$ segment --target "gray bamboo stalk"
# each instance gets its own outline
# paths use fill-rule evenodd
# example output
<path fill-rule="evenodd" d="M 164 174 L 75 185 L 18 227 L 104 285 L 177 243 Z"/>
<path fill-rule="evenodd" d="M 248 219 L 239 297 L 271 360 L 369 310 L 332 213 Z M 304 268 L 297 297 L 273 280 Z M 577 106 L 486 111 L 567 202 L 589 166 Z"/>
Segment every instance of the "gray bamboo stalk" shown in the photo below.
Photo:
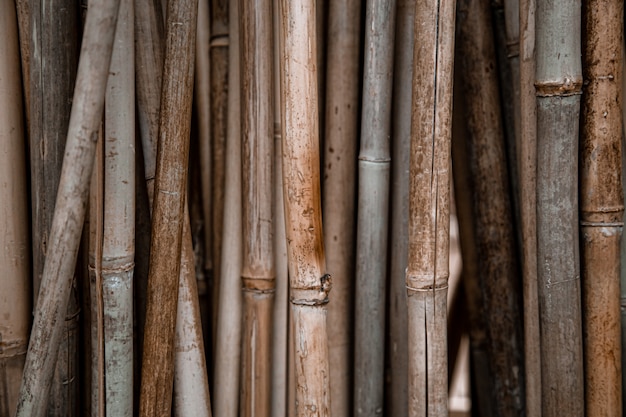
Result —
<path fill-rule="evenodd" d="M 328 341 L 330 368 L 330 381 L 333 398 L 331 405 L 332 415 L 351 415 L 353 378 L 353 330 L 354 318 L 355 196 L 359 99 L 359 73 L 361 2 L 352 0 L 329 1 L 327 57 L 326 66 L 326 85 L 324 154 L 323 217 L 326 225 L 324 239 L 327 269 L 334 272 L 335 277 L 332 300 L 328 307 Z"/>
<path fill-rule="evenodd" d="M 242 280 L 243 315 L 241 363 L 240 415 L 269 417 L 271 412 L 271 400 L 272 334 L 274 298 L 276 286 L 273 246 L 273 139 L 274 135 L 273 96 L 273 51 L 272 3 L 268 0 L 253 3 L 241 0 L 239 4 L 241 84 L 242 168 L 243 190 L 242 196 L 243 210 L 243 260 L 241 276 Z"/>
<path fill-rule="evenodd" d="M 0 286 L 2 290 L 0 297 L 0 314 L 2 321 L 0 328 L 0 415 L 14 416 L 17 405 L 19 390 L 19 382 L 22 375 L 28 342 L 28 331 L 30 323 L 30 280 L 29 231 L 28 227 L 26 159 L 23 115 L 22 108 L 22 89 L 19 59 L 20 54 L 17 19 L 14 0 L 3 0 L 0 5 L 3 11 L 0 15 L 0 78 L 0 106 L 3 110 L 0 114 L 0 216 L 3 220 L 0 224 L 0 270 Z"/>
<path fill-rule="evenodd" d="M 580 187 L 582 254 L 581 258 L 583 291 L 585 384 L 585 416 L 622 415 L 621 368 L 620 357 L 613 353 L 621 351 L 619 290 L 620 258 L 620 243 L 623 226 L 624 200 L 622 185 L 622 87 L 623 65 L 622 54 L 623 44 L 624 6 L 622 1 L 590 1 L 584 3 L 583 69 L 584 81 L 580 162 L 581 176 Z"/>
<path fill-rule="evenodd" d="M 283 167 L 285 212 L 290 278 L 290 298 L 294 329 L 296 376 L 296 416 L 330 416 L 330 389 L 326 318 L 327 312 L 326 305 L 331 284 L 330 276 L 326 274 L 321 219 L 319 140 L 317 53 L 315 7 L 315 1 L 296 1 L 282 0 L 281 5 L 282 61 L 284 65 L 282 81 L 282 123 L 284 127 L 283 146 Z"/>
<path fill-rule="evenodd" d="M 583 372 L 578 224 L 578 130 L 581 89 L 582 85 L 580 31 L 580 0 L 570 0 L 557 3 L 539 0 L 536 11 L 536 69 L 535 80 L 537 107 L 537 246 L 538 286 L 541 340 L 542 415 L 546 417 L 561 415 L 580 416 L 584 415 L 584 389 Z"/>
<path fill-rule="evenodd" d="M 414 34 L 414 60 L 410 162 L 409 205 L 409 247 L 406 280 L 408 300 L 409 365 L 408 370 L 409 416 L 447 416 L 447 328 L 446 303 L 449 269 L 449 238 L 450 144 L 452 124 L 452 97 L 454 50 L 455 0 L 445 1 L 434 3 L 416 2 Z"/>
<path fill-rule="evenodd" d="M 381 413 L 383 408 L 384 386 L 385 308 L 386 297 L 387 243 L 390 167 L 391 102 L 396 2 L 369 0 L 366 6 L 363 96 L 361 120 L 361 136 L 358 169 L 359 178 L 356 253 L 355 316 L 354 385 L 354 412 L 356 416 L 374 416 Z"/>
<path fill-rule="evenodd" d="M 90 5 L 85 28 L 69 127 L 64 161 L 41 285 L 43 289 L 39 295 L 18 403 L 17 416 L 42 416 L 46 407 L 51 379 L 59 347 L 71 286 L 85 213 L 85 208 L 95 151 L 95 139 L 101 121 L 106 85 L 119 4 L 118 0 L 104 1 L 94 0 Z"/>

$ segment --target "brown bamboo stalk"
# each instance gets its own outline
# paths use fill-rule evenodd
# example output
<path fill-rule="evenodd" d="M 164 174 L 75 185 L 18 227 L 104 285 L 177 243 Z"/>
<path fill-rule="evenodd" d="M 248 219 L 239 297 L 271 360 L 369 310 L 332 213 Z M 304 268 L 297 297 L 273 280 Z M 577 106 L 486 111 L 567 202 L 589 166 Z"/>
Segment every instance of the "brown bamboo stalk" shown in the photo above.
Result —
<path fill-rule="evenodd" d="M 2 289 L 0 297 L 0 314 L 2 321 L 0 328 L 0 414 L 8 416 L 15 414 L 19 391 L 19 383 L 23 370 L 28 341 L 28 332 L 30 321 L 30 257 L 28 252 L 29 240 L 27 201 L 26 159 L 22 102 L 21 77 L 19 63 L 19 46 L 17 17 L 14 0 L 5 0 L 0 5 L 3 11 L 0 15 L 0 82 L 0 106 L 3 110 L 0 114 L 0 216 L 3 220 L 0 224 L 0 264 L 0 285 Z"/>
<path fill-rule="evenodd" d="M 23 100 L 25 112 L 26 128 L 27 133 L 30 125 L 30 32 L 31 16 L 30 7 L 30 2 L 27 0 L 15 0 L 15 7 L 17 11 L 18 27 L 20 47 L 20 52 L 23 94 Z"/>
<path fill-rule="evenodd" d="M 449 175 L 454 47 L 455 0 L 433 3 L 417 2 L 415 10 L 414 43 L 414 64 L 412 110 L 411 171 L 409 187 L 409 247 L 406 280 L 408 300 L 409 364 L 409 416 L 447 416 L 447 339 L 446 300 L 449 270 L 449 195 L 450 179 Z"/>
<path fill-rule="evenodd" d="M 283 167 L 285 212 L 290 278 L 290 297 L 294 328 L 296 375 L 296 416 L 313 415 L 323 417 L 330 416 L 330 397 L 326 315 L 326 305 L 331 284 L 330 276 L 326 274 L 322 234 L 319 171 L 319 123 L 318 112 L 316 22 L 314 1 L 295 1 L 283 0 L 281 4 L 281 37 L 284 41 L 282 49 L 283 74 L 282 83 L 282 112 L 284 130 L 283 143 Z"/>
<path fill-rule="evenodd" d="M 167 30 L 159 129 L 159 144 L 156 169 L 150 265 L 142 371 L 140 402 L 140 416 L 170 415 L 174 374 L 174 347 L 180 264 L 180 259 L 183 226 L 188 157 L 195 48 L 197 2 L 193 0 L 187 1 L 169 0 L 168 5 Z"/>
<path fill-rule="evenodd" d="M 584 3 L 583 70 L 584 80 L 580 166 L 581 172 L 580 191 L 581 216 L 583 305 L 584 321 L 585 396 L 585 416 L 622 415 L 621 380 L 621 357 L 615 353 L 621 351 L 619 290 L 620 258 L 620 242 L 623 225 L 624 201 L 622 186 L 622 84 L 623 62 L 622 58 L 624 5 L 622 1 L 589 1 Z"/>
<path fill-rule="evenodd" d="M 333 415 L 350 415 L 352 403 L 352 337 L 354 301 L 354 261 L 356 160 L 358 127 L 360 32 L 361 6 L 359 1 L 329 1 L 327 60 L 326 65 L 326 86 L 324 156 L 323 213 L 326 226 L 324 242 L 327 254 L 326 263 L 328 270 L 334 271 L 335 277 L 332 300 L 328 307 L 328 341 L 330 368 L 330 381 L 333 398 L 331 405 Z"/>

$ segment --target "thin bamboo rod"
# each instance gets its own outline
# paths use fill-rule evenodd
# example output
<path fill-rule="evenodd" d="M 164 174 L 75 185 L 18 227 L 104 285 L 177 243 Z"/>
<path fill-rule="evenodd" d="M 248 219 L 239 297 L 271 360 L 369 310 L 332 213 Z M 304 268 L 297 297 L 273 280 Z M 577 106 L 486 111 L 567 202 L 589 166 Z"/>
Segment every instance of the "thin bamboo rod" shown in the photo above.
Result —
<path fill-rule="evenodd" d="M 54 365 L 57 357 L 72 280 L 84 217 L 90 178 L 95 152 L 95 138 L 101 121 L 106 85 L 119 4 L 119 0 L 101 1 L 95 0 L 90 6 L 85 28 L 67 139 L 66 150 L 48 248 L 39 297 L 37 305 L 20 393 L 17 416 L 42 416 L 45 410 Z"/>
<path fill-rule="evenodd" d="M 0 114 L 0 218 L 4 220 L 0 224 L 0 259 L 0 286 L 2 290 L 0 296 L 0 314 L 2 321 L 0 328 L 0 414 L 10 416 L 15 414 L 19 391 L 19 383 L 23 370 L 28 341 L 28 331 L 30 323 L 30 259 L 28 251 L 29 242 L 27 194 L 26 159 L 22 99 L 21 77 L 19 63 L 19 46 L 17 17 L 14 0 L 4 0 L 0 5 L 0 33 L 0 106 L 3 110 Z"/>
<path fill-rule="evenodd" d="M 330 415 L 330 393 L 326 317 L 327 313 L 326 306 L 331 285 L 330 276 L 325 273 L 325 264 L 322 232 L 319 172 L 319 137 L 317 59 L 315 1 L 293 1 L 283 0 L 281 4 L 282 61 L 284 65 L 282 81 L 282 113 L 284 130 L 283 143 L 283 167 L 285 212 L 290 278 L 290 297 L 294 328 L 296 376 L 296 416 L 313 415 L 325 417 Z"/>
<path fill-rule="evenodd" d="M 20 47 L 21 71 L 22 76 L 23 100 L 25 113 L 26 127 L 26 132 L 27 134 L 30 124 L 30 32 L 31 16 L 30 8 L 30 4 L 29 0 L 15 0 L 15 7 L 17 11 L 18 28 Z"/>
<path fill-rule="evenodd" d="M 503 0 L 506 40 L 506 53 L 509 69 L 511 76 L 511 101 L 513 109 L 514 140 L 517 160 L 515 162 L 515 169 L 510 168 L 510 172 L 516 174 L 516 184 L 520 184 L 520 169 L 521 157 L 520 153 L 521 147 L 521 103 L 520 98 L 521 90 L 520 67 L 520 0 Z"/>
<path fill-rule="evenodd" d="M 621 351 L 619 290 L 620 256 L 620 243 L 623 226 L 624 200 L 622 185 L 622 95 L 624 6 L 622 1 L 589 1 L 584 4 L 583 68 L 584 80 L 580 166 L 581 214 L 583 306 L 584 320 L 585 416 L 622 415 L 621 380 L 621 357 L 613 353 Z"/>
<path fill-rule="evenodd" d="M 580 31 L 580 0 L 571 0 L 556 3 L 542 0 L 537 2 L 536 17 L 536 67 L 535 80 L 537 111 L 537 250 L 538 284 L 541 342 L 542 416 L 548 417 L 560 415 L 579 416 L 584 415 L 584 395 L 580 287 L 578 211 L 578 147 L 580 96 L 582 85 Z"/>
<path fill-rule="evenodd" d="M 446 301 L 449 270 L 449 176 L 454 48 L 455 0 L 433 3 L 417 2 L 415 10 L 414 43 L 414 64 L 412 110 L 411 171 L 409 187 L 409 241 L 408 264 L 406 275 L 409 343 L 409 416 L 438 416 L 447 415 L 447 339 Z"/>
<path fill-rule="evenodd" d="M 359 0 L 329 1 L 327 60 L 326 65 L 326 85 L 324 155 L 323 216 L 326 225 L 324 239 L 327 254 L 326 261 L 328 270 L 334 271 L 335 277 L 332 300 L 328 307 L 328 341 L 330 368 L 330 381 L 333 398 L 331 409 L 333 415 L 350 415 L 352 403 L 353 357 L 354 290 L 355 224 L 355 196 L 359 99 L 360 36 L 361 6 Z"/>

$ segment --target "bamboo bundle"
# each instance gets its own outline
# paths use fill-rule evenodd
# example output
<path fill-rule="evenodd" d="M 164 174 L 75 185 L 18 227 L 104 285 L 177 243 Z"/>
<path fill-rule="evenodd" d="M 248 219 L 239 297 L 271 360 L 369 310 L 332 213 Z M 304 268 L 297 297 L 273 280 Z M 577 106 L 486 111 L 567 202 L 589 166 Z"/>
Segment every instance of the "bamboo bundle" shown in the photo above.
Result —
<path fill-rule="evenodd" d="M 3 110 L 0 114 L 0 219 L 0 248 L 0 269 L 2 273 L 0 277 L 0 313 L 2 320 L 0 327 L 0 415 L 13 416 L 17 406 L 20 379 L 22 374 L 28 341 L 28 330 L 30 322 L 30 284 L 29 280 L 30 266 L 28 227 L 26 160 L 24 141 L 24 125 L 22 111 L 22 98 L 17 17 L 13 0 L 4 0 L 0 5 L 0 30 L 2 34 L 0 44 L 0 106 Z"/>
<path fill-rule="evenodd" d="M 621 360 L 615 353 L 621 351 L 619 290 L 620 256 L 620 242 L 623 225 L 624 201 L 622 186 L 622 77 L 623 19 L 624 7 L 622 1 L 589 1 L 584 4 L 583 68 L 585 81 L 583 95 L 580 167 L 581 207 L 582 266 L 585 369 L 585 415 L 590 416 L 622 415 L 621 380 Z"/>
<path fill-rule="evenodd" d="M 432 416 L 447 415 L 447 376 L 446 303 L 449 269 L 449 175 L 454 47 L 455 0 L 432 3 L 416 2 L 414 34 L 414 60 L 410 164 L 411 170 L 409 188 L 409 240 L 408 265 L 406 274 L 409 342 L 409 416 Z"/>
<path fill-rule="evenodd" d="M 351 0 L 329 2 L 327 59 L 326 64 L 326 90 L 324 152 L 323 215 L 325 223 L 324 245 L 326 249 L 326 263 L 328 270 L 334 271 L 335 277 L 332 300 L 328 307 L 328 341 L 330 368 L 330 384 L 333 395 L 331 406 L 332 415 L 349 415 L 351 407 L 352 368 L 352 338 L 354 299 L 354 249 L 355 224 L 354 220 L 359 97 L 359 81 L 360 29 L 361 7 L 360 2 Z"/>
<path fill-rule="evenodd" d="M 537 109 L 537 253 L 539 303 L 541 338 L 542 415 L 547 417 L 559 415 L 583 416 L 584 409 L 582 340 L 579 273 L 577 163 L 579 110 L 582 81 L 580 54 L 580 2 L 576 0 L 559 2 L 538 1 L 536 13 L 536 76 L 535 80 Z"/>
<path fill-rule="evenodd" d="M 290 298 L 294 329 L 296 376 L 296 416 L 316 415 L 321 417 L 330 415 L 330 397 L 326 315 L 326 305 L 331 284 L 329 275 L 325 274 L 325 263 L 322 236 L 319 172 L 319 128 L 317 91 L 317 59 L 315 2 L 282 0 L 281 5 L 281 17 L 282 61 L 284 65 L 282 84 L 282 112 L 284 130 L 283 143 L 283 170 L 286 226 L 290 277 Z"/>

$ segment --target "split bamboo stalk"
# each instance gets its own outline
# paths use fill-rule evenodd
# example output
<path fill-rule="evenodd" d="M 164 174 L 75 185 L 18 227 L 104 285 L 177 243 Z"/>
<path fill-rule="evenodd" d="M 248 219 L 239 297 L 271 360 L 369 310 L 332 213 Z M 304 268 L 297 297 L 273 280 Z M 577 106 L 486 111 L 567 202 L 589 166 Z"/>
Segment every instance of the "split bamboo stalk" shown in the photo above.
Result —
<path fill-rule="evenodd" d="M 570 0 L 557 3 L 539 0 L 536 11 L 536 51 L 537 55 L 535 81 L 537 109 L 537 250 L 538 284 L 541 342 L 542 415 L 546 417 L 561 415 L 580 416 L 584 415 L 584 390 L 583 371 L 578 228 L 578 145 L 580 97 L 582 85 L 580 31 L 580 0 Z"/>
<path fill-rule="evenodd" d="M 214 381 L 219 381 L 215 386 L 214 415 L 222 417 L 238 417 L 239 391 L 242 306 L 241 273 L 243 247 L 242 236 L 242 200 L 240 114 L 241 108 L 239 62 L 239 21 L 238 0 L 230 0 L 229 13 L 231 49 L 228 58 L 228 134 L 226 145 L 225 178 L 227 182 L 225 186 L 223 220 L 224 237 L 220 272 L 219 299 L 224 301 L 218 305 L 216 340 Z"/>
<path fill-rule="evenodd" d="M 273 105 L 273 54 L 272 2 L 268 0 L 253 3 L 241 0 L 239 4 L 241 81 L 241 99 L 243 206 L 243 261 L 241 274 L 242 284 L 243 311 L 241 365 L 240 415 L 269 417 L 271 412 L 271 399 L 272 335 L 274 298 L 276 285 L 273 246 L 273 212 L 272 208 L 273 192 L 273 146 L 274 126 Z"/>
<path fill-rule="evenodd" d="M 519 300 L 515 234 L 513 224 L 513 212 L 510 201 L 504 134 L 500 110 L 500 100 L 497 77 L 492 71 L 496 66 L 495 47 L 491 27 L 489 2 L 481 0 L 459 0 L 458 5 L 459 50 L 462 70 L 461 75 L 468 131 L 470 170 L 473 181 L 473 205 L 478 261 L 478 275 L 483 293 L 483 312 L 488 332 L 487 349 L 493 386 L 494 412 L 499 416 L 516 416 L 523 414 L 524 406 L 523 381 L 522 332 L 517 300 Z"/>
<path fill-rule="evenodd" d="M 447 330 L 446 303 L 449 269 L 449 238 L 450 144 L 452 124 L 452 97 L 454 50 L 455 0 L 436 2 L 416 2 L 414 34 L 414 62 L 412 111 L 411 170 L 409 188 L 409 241 L 408 264 L 406 275 L 408 315 L 409 349 L 409 416 L 447 416 Z"/>
<path fill-rule="evenodd" d="M 590 1 L 584 3 L 583 72 L 585 81 L 583 94 L 580 168 L 581 172 L 581 203 L 582 271 L 584 326 L 585 394 L 585 416 L 622 415 L 621 368 L 620 356 L 614 353 L 621 351 L 619 290 L 620 256 L 620 241 L 623 227 L 624 201 L 622 186 L 622 80 L 623 66 L 622 53 L 623 43 L 624 7 L 622 1 Z"/>
<path fill-rule="evenodd" d="M 282 81 L 282 123 L 284 127 L 283 146 L 283 167 L 285 212 L 290 278 L 290 298 L 294 329 L 296 376 L 296 416 L 330 416 L 330 392 L 326 318 L 327 314 L 326 304 L 331 285 L 330 276 L 326 274 L 322 233 L 319 170 L 319 133 L 317 72 L 316 13 L 314 1 L 296 1 L 282 0 L 281 5 L 282 61 L 284 65 Z"/>
<path fill-rule="evenodd" d="M 195 0 L 184 1 L 170 0 L 168 4 L 166 45 L 164 66 L 159 128 L 159 137 L 152 223 L 151 253 L 142 367 L 140 402 L 140 416 L 170 415 L 174 374 L 174 349 L 180 262 L 171 262 L 181 258 L 186 186 L 194 67 L 197 5 Z"/>
<path fill-rule="evenodd" d="M 85 28 L 69 126 L 64 161 L 46 258 L 35 316 L 18 403 L 17 416 L 42 416 L 45 410 L 55 362 L 57 358 L 72 281 L 85 213 L 85 209 L 95 150 L 95 139 L 101 122 L 106 85 L 119 4 L 118 0 L 104 1 L 94 0 L 90 5 Z"/>
<path fill-rule="evenodd" d="M 2 272 L 0 280 L 0 314 L 2 321 L 0 328 L 0 414 L 7 416 L 15 415 L 19 391 L 19 383 L 23 370 L 28 341 L 28 330 L 30 323 L 30 266 L 28 226 L 26 160 L 24 131 L 17 17 L 14 0 L 4 0 L 0 5 L 0 31 L 2 35 L 0 43 L 0 106 L 3 110 L 0 114 L 0 218 L 4 220 L 0 224 L 0 268 Z"/>
<path fill-rule="evenodd" d="M 353 369 L 353 337 L 352 333 L 354 318 L 355 196 L 359 99 L 359 75 L 361 5 L 358 0 L 330 1 L 329 7 L 326 73 L 326 96 L 325 113 L 323 207 L 323 217 L 326 225 L 324 239 L 327 269 L 334 271 L 335 278 L 332 298 L 333 302 L 328 305 L 328 341 L 330 368 L 330 384 L 333 397 L 331 404 L 331 415 L 346 416 L 351 414 Z"/>
<path fill-rule="evenodd" d="M 396 2 L 369 0 L 366 4 L 363 95 L 361 121 L 361 136 L 358 169 L 359 177 L 356 252 L 355 320 L 354 373 L 354 389 L 353 408 L 356 416 L 374 416 L 381 413 L 383 408 L 384 388 L 385 309 L 386 296 L 387 244 L 390 168 L 391 95 L 393 83 L 393 63 Z"/>

